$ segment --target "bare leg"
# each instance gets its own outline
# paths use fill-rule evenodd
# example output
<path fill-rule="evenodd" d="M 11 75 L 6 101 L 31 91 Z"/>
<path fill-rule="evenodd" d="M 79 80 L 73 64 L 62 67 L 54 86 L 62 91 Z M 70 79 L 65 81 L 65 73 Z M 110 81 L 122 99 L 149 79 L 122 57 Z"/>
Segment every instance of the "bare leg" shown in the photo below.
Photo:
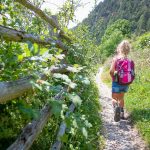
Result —
<path fill-rule="evenodd" d="M 120 105 L 121 108 L 124 108 L 124 93 L 119 93 L 118 96 L 118 98 Z"/>
<path fill-rule="evenodd" d="M 114 104 L 114 102 L 119 101 L 119 104 L 122 109 L 124 106 L 124 93 L 112 93 L 112 104 Z"/>
<path fill-rule="evenodd" d="M 121 114 L 120 110 L 121 110 L 119 106 L 118 108 L 118 104 L 115 102 L 118 102 L 120 106 L 120 100 L 119 102 L 120 94 L 118 93 L 112 93 L 112 102 L 114 110 L 114 119 L 116 122 L 120 121 L 120 112 Z M 117 104 L 117 105 L 116 106 L 116 104 Z"/>
<path fill-rule="evenodd" d="M 118 97 L 120 104 L 119 102 L 120 108 L 120 112 L 121 110 L 120 115 L 121 119 L 125 119 L 124 114 L 124 93 L 120 93 L 118 96 L 120 97 Z"/>
<path fill-rule="evenodd" d="M 116 101 L 119 101 L 118 93 L 112 93 L 112 102 L 113 106 L 115 102 L 116 104 Z"/>
<path fill-rule="evenodd" d="M 115 114 L 114 119 L 115 121 L 119 121 L 121 119 L 119 118 L 124 119 L 125 119 L 124 116 L 124 93 L 112 93 L 112 103 L 115 109 L 113 110 L 115 110 Z M 114 104 L 116 103 L 116 100 L 119 104 L 120 108 L 118 111 L 118 107 L 117 109 Z"/>

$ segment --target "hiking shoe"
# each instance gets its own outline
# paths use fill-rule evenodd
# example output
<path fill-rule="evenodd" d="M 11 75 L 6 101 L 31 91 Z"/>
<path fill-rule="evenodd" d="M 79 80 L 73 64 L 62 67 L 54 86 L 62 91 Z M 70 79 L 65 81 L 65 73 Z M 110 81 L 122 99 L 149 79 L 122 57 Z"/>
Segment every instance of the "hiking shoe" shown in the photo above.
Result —
<path fill-rule="evenodd" d="M 124 120 L 128 119 L 124 117 L 124 112 L 121 112 L 120 115 L 120 119 Z"/>
<path fill-rule="evenodd" d="M 113 108 L 115 114 L 115 112 L 116 108 L 119 107 L 118 103 L 116 102 L 113 103 Z"/>
<path fill-rule="evenodd" d="M 120 122 L 120 107 L 118 105 L 115 109 L 114 116 L 114 121 L 118 122 L 119 120 Z"/>

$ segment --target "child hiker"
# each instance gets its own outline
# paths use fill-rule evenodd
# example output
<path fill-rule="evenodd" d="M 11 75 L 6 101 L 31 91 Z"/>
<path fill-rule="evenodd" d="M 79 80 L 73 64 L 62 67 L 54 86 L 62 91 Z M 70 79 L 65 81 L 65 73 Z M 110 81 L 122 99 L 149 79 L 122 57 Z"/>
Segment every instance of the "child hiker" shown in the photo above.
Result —
<path fill-rule="evenodd" d="M 110 74 L 112 78 L 112 104 L 114 108 L 114 119 L 116 122 L 121 120 L 119 119 L 125 119 L 124 114 L 124 96 L 127 91 L 128 91 L 129 85 L 130 84 L 131 84 L 134 79 L 134 62 L 128 58 L 128 54 L 129 54 L 131 47 L 130 49 L 130 44 L 127 40 L 123 40 L 118 46 L 117 49 L 117 53 L 115 57 L 113 58 L 110 69 Z"/>

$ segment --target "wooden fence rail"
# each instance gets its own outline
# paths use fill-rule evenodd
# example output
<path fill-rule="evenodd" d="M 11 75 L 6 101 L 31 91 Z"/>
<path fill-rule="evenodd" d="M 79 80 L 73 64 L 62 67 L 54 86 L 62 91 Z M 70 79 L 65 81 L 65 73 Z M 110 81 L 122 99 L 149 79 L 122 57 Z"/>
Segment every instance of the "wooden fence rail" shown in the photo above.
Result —
<path fill-rule="evenodd" d="M 35 36 L 31 34 L 29 34 L 24 31 L 19 31 L 11 28 L 5 27 L 1 25 L 0 26 L 0 36 L 2 40 L 10 41 L 19 42 L 25 42 L 29 41 L 33 43 L 36 43 L 40 45 L 46 46 L 54 44 L 57 46 L 55 47 L 62 49 L 64 51 L 68 50 L 67 49 L 67 47 L 59 40 L 54 40 L 50 38 L 44 39 L 44 40 L 39 37 L 41 36 Z"/>
<path fill-rule="evenodd" d="M 35 79 L 31 76 L 28 77 L 27 77 L 14 81 L 4 82 L 0 82 L 0 104 L 2 104 L 14 99 L 18 97 L 23 95 L 25 92 L 32 91 L 32 85 L 30 81 Z M 68 65 L 63 64 L 65 65 L 61 65 L 57 67 L 52 66 L 49 70 L 49 73 L 53 74 L 54 73 L 66 73 L 70 71 L 68 69 L 67 71 Z M 47 79 L 47 75 L 43 74 L 39 76 L 40 81 L 41 80 L 45 80 Z"/>
<path fill-rule="evenodd" d="M 20 31 L 13 29 L 0 25 L 0 36 L 2 40 L 18 42 L 25 42 L 30 41 L 30 42 L 45 46 L 51 46 L 54 42 L 56 47 L 62 49 L 64 54 L 68 49 L 66 46 L 60 39 L 63 39 L 70 43 L 71 41 L 70 37 L 63 31 L 56 20 L 52 17 L 47 15 L 40 9 L 33 5 L 30 1 L 26 0 L 14 0 L 24 6 L 35 13 L 38 16 L 46 22 L 48 23 L 48 25 L 52 27 L 57 29 L 57 35 L 56 39 L 60 40 L 54 40 L 51 38 L 41 39 L 40 36 L 35 36 L 24 31 Z M 51 106 L 47 103 L 40 112 L 40 115 L 38 119 L 34 120 L 26 125 L 23 131 L 17 139 L 7 150 L 28 150 L 32 145 L 34 141 L 42 130 L 45 125 L 52 114 L 51 110 Z M 8 101 L 18 97 L 22 95 L 26 92 L 32 90 L 32 85 L 29 81 L 34 78 L 31 76 L 16 81 L 8 82 L 1 82 L 0 85 L 0 105 L 1 103 L 5 103 Z M 62 144 L 60 138 L 60 137 L 64 135 L 66 128 L 66 123 L 62 122 L 58 133 L 56 141 L 52 147 L 51 148 L 52 150 L 56 150 L 60 149 Z M 67 73 L 70 71 L 68 70 L 67 69 L 67 65 L 62 66 L 64 67 L 57 67 L 50 68 L 50 73 Z M 52 99 L 54 99 L 58 101 L 63 99 L 63 94 L 68 90 L 65 88 Z M 67 118 L 69 114 L 74 111 L 75 107 L 76 106 L 72 103 L 69 108 L 69 111 L 65 114 Z M 47 76 L 44 74 L 39 77 L 39 79 L 46 80 Z"/>
<path fill-rule="evenodd" d="M 62 145 L 61 138 L 61 136 L 62 138 L 65 133 L 65 131 L 67 127 L 65 122 L 62 122 L 59 129 L 57 136 L 57 138 L 55 142 L 50 149 L 51 150 L 60 150 Z M 69 114 L 73 112 L 75 108 L 75 105 L 72 103 L 69 108 L 69 110 L 66 114 L 65 116 L 66 118 L 70 115 Z"/>
<path fill-rule="evenodd" d="M 17 139 L 7 150 L 28 150 L 32 145 L 34 141 L 39 134 L 42 130 L 45 125 L 52 114 L 50 105 L 48 104 L 46 104 L 43 108 L 40 113 L 40 115 L 39 119 L 35 120 L 34 120 L 26 126 L 23 130 L 23 131 Z M 65 89 L 64 89 L 53 98 L 56 100 L 62 100 L 63 98 L 63 93 L 67 90 Z"/>

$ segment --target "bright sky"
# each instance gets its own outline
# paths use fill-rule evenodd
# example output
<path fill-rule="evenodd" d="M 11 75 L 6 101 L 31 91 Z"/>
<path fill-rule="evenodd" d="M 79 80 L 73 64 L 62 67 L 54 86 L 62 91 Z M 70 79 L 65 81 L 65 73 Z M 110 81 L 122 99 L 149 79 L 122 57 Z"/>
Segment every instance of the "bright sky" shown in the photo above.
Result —
<path fill-rule="evenodd" d="M 76 10 L 75 14 L 75 18 L 76 18 L 78 22 L 80 22 L 85 18 L 86 18 L 92 9 L 94 8 L 95 0 L 81 0 L 81 4 L 84 4 Z M 66 0 L 45 0 L 45 4 L 43 4 L 42 8 L 49 8 L 52 12 L 54 15 L 58 10 L 58 8 L 62 6 L 65 1 Z M 78 23 L 76 22 L 70 22 L 69 24 L 69 28 L 70 28 L 76 25 Z M 102 0 L 97 0 L 97 4 L 98 3 L 101 1 L 104 1 Z"/>

